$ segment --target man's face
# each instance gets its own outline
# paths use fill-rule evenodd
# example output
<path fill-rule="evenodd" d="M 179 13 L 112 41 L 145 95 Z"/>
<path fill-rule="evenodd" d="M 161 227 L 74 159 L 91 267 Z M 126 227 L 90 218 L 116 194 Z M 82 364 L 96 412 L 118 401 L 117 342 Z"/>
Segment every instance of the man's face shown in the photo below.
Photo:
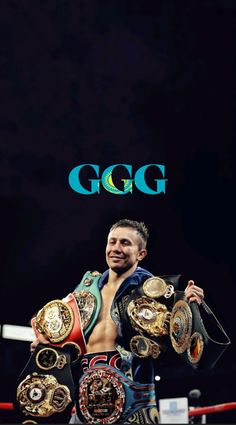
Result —
<path fill-rule="evenodd" d="M 130 269 L 135 265 L 137 266 L 138 262 L 144 258 L 146 254 L 146 250 L 140 248 L 140 238 L 137 233 L 135 229 L 127 227 L 118 227 L 110 232 L 108 236 L 107 244 L 106 249 L 106 260 L 109 267 L 111 269 L 117 273 L 122 273 Z"/>

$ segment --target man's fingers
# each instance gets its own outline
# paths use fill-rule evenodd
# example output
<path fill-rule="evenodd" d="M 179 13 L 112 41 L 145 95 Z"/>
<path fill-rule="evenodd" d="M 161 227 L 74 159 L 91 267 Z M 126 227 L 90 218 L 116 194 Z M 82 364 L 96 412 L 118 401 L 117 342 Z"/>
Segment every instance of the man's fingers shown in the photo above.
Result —
<path fill-rule="evenodd" d="M 192 297 L 188 298 L 188 300 L 191 304 L 191 302 L 196 302 L 200 305 L 202 301 L 200 297 L 196 296 L 190 296 Z"/>
<path fill-rule="evenodd" d="M 191 302 L 195 301 L 199 304 L 201 304 L 202 300 L 204 297 L 204 293 L 203 289 L 196 285 L 195 286 L 195 282 L 193 280 L 189 280 L 186 288 L 185 289 L 185 295 L 188 301 Z"/>
<path fill-rule="evenodd" d="M 33 353 L 38 344 L 38 343 L 37 339 L 33 341 L 30 345 L 30 352 Z"/>
<path fill-rule="evenodd" d="M 188 288 L 194 285 L 195 284 L 193 280 L 189 280 L 187 284 L 187 288 Z"/>
<path fill-rule="evenodd" d="M 185 291 L 185 295 L 186 293 L 189 294 L 195 294 L 201 297 L 204 297 L 204 293 L 203 289 L 195 286 L 192 288 L 190 288 Z"/>
<path fill-rule="evenodd" d="M 30 348 L 31 353 L 33 353 L 35 349 L 39 343 L 46 344 L 50 343 L 49 342 L 44 336 L 44 335 L 41 334 L 31 343 Z"/>

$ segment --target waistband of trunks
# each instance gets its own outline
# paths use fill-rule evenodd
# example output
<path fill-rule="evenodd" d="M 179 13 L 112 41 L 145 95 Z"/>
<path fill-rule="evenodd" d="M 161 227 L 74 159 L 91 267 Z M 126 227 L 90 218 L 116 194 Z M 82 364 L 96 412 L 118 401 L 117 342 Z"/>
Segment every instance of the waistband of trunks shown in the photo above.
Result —
<path fill-rule="evenodd" d="M 80 363 L 84 374 L 89 368 L 90 368 L 97 365 L 98 364 L 108 365 L 115 368 L 119 370 L 120 369 L 121 361 L 121 357 L 119 352 L 115 350 L 111 351 L 102 352 L 90 353 L 85 353 L 81 358 Z"/>

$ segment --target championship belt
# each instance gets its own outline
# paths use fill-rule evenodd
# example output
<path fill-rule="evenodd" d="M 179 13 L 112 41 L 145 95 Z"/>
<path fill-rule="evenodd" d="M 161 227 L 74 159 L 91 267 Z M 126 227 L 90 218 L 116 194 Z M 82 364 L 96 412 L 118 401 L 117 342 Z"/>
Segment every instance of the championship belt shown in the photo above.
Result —
<path fill-rule="evenodd" d="M 180 300 L 175 303 L 172 311 L 170 321 L 170 337 L 172 345 L 174 349 L 177 353 L 182 353 L 189 347 L 192 330 L 192 314 L 191 309 L 188 303 L 184 300 Z"/>
<path fill-rule="evenodd" d="M 151 356 L 152 358 L 157 359 L 159 356 L 161 352 L 161 346 L 154 341 L 142 335 L 137 335 L 133 337 L 132 337 L 130 341 L 130 346 L 131 352 L 132 352 L 138 356 L 138 357 L 143 358 Z"/>
<path fill-rule="evenodd" d="M 168 329 L 169 323 L 170 313 L 165 305 L 158 302 L 145 296 L 133 299 L 128 305 L 127 312 L 131 322 L 131 324 L 135 330 L 140 331 L 146 331 L 149 335 L 159 337 L 164 335 L 168 335 L 169 331 Z"/>
<path fill-rule="evenodd" d="M 74 293 L 74 294 L 78 307 L 80 311 L 82 328 L 84 332 L 88 329 L 89 326 L 92 322 L 94 315 L 94 313 L 97 307 L 97 300 L 96 298 L 91 292 L 82 290 L 80 291 Z"/>
<path fill-rule="evenodd" d="M 130 351 L 139 357 L 152 357 L 155 359 L 159 354 L 167 349 L 169 345 L 169 323 L 170 313 L 173 303 L 173 295 L 178 286 L 180 275 L 169 275 L 157 276 L 143 275 L 143 282 L 134 285 L 132 291 L 130 286 L 117 298 L 112 310 L 112 317 L 118 328 L 118 335 L 125 335 L 126 337 L 122 343 L 125 349 Z"/>
<path fill-rule="evenodd" d="M 83 422 L 94 424 L 111 424 L 124 421 L 138 410 L 144 407 L 155 407 L 155 384 L 145 384 L 135 383 L 118 370 L 110 366 L 101 365 L 92 367 L 84 374 L 80 381 L 79 388 L 79 393 L 76 398 L 77 414 Z"/>
<path fill-rule="evenodd" d="M 74 402 L 74 385 L 70 365 L 70 354 L 68 350 L 64 348 L 51 346 L 43 344 L 39 344 L 30 358 L 26 366 L 19 377 L 16 394 L 16 409 L 19 419 L 23 423 L 63 423 L 69 420 Z"/>
<path fill-rule="evenodd" d="M 210 309 L 206 304 L 204 300 L 202 302 L 202 313 L 204 313 L 204 321 L 201 315 L 198 304 L 195 302 L 189 303 L 185 300 L 184 293 L 179 292 L 176 294 L 177 300 L 172 311 L 170 321 L 170 337 L 173 348 L 186 362 L 196 368 L 203 364 L 206 367 L 213 367 L 230 343 L 229 339 L 223 328 Z M 206 312 L 210 316 L 206 317 Z"/>
<path fill-rule="evenodd" d="M 167 284 L 167 283 L 163 278 L 156 276 L 149 278 L 144 282 L 143 287 L 143 291 L 146 296 L 153 298 L 159 298 L 163 296 L 166 298 L 170 298 L 174 293 L 174 288 L 173 284 Z"/>
<path fill-rule="evenodd" d="M 101 275 L 98 271 L 92 271 L 94 272 L 87 271 L 83 277 L 81 282 L 77 286 L 74 291 L 73 294 L 76 300 L 80 313 L 82 327 L 85 337 L 93 327 L 98 317 L 100 311 L 101 305 L 101 297 L 100 290 L 98 285 Z"/>
<path fill-rule="evenodd" d="M 31 323 L 37 338 L 41 333 L 48 339 L 50 343 L 63 347 L 68 346 L 73 349 L 75 359 L 79 357 L 82 354 L 86 352 L 86 347 L 82 329 L 80 314 L 75 297 L 71 292 L 67 297 L 61 300 L 59 299 L 53 300 L 46 304 L 38 313 L 36 317 L 32 319 Z"/>

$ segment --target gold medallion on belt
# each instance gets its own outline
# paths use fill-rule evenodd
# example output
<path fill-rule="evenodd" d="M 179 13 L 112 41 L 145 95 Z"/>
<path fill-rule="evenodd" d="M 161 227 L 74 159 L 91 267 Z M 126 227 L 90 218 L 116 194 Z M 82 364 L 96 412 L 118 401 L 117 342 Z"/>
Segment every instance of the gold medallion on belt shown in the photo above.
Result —
<path fill-rule="evenodd" d="M 36 373 L 27 376 L 19 385 L 17 389 L 17 399 L 21 409 L 24 414 L 36 417 L 40 416 L 43 417 L 48 417 L 55 413 L 59 413 L 65 410 L 68 405 L 72 401 L 68 387 L 64 385 L 60 385 L 55 377 L 51 375 L 43 375 Z"/>
<path fill-rule="evenodd" d="M 80 410 L 87 423 L 100 425 L 118 423 L 123 411 L 125 403 L 125 391 L 118 375 L 115 371 L 105 368 L 92 368 L 81 378 L 79 389 L 79 402 Z"/>
<path fill-rule="evenodd" d="M 67 303 L 61 300 L 53 300 L 45 305 L 38 313 L 36 317 L 35 324 L 36 328 L 40 333 L 45 334 L 46 338 L 52 343 L 57 343 L 62 341 L 67 338 L 71 331 L 73 327 L 74 323 L 74 314 L 71 306 Z"/>
<path fill-rule="evenodd" d="M 74 296 L 76 300 L 80 313 L 81 322 L 83 330 L 87 329 L 87 328 L 90 324 L 92 320 L 97 306 L 97 302 L 96 298 L 91 292 L 82 290 L 80 291 L 74 292 Z"/>
<path fill-rule="evenodd" d="M 52 369 L 56 367 L 58 369 L 63 369 L 67 362 L 66 356 L 63 354 L 58 354 L 58 352 L 54 349 L 50 347 L 45 347 L 38 351 L 37 355 L 35 360 L 37 365 L 40 369 L 47 370 L 48 370 Z"/>
<path fill-rule="evenodd" d="M 130 339 L 130 345 L 131 351 L 141 358 L 149 357 L 150 356 L 155 359 L 159 356 L 161 351 L 161 347 L 155 342 L 150 339 L 140 335 L 136 335 Z"/>
<path fill-rule="evenodd" d="M 129 317 L 133 328 L 138 331 L 143 331 L 144 330 L 148 333 L 153 336 L 160 336 L 167 335 L 169 332 L 168 328 L 170 313 L 165 305 L 147 297 L 143 296 L 133 300 L 128 304 L 127 311 Z"/>
<path fill-rule="evenodd" d="M 149 297 L 154 298 L 158 298 L 162 296 L 166 298 L 170 298 L 174 292 L 174 286 L 170 284 L 167 284 L 162 278 L 155 276 L 150 278 L 149 278 L 144 282 L 143 287 L 144 294 Z"/>
<path fill-rule="evenodd" d="M 189 345 L 191 335 L 192 331 L 192 313 L 190 307 L 187 302 L 183 300 L 178 300 L 175 304 L 172 311 L 170 321 L 170 337 L 172 345 L 174 349 L 177 353 L 182 353 L 186 350 Z"/>

